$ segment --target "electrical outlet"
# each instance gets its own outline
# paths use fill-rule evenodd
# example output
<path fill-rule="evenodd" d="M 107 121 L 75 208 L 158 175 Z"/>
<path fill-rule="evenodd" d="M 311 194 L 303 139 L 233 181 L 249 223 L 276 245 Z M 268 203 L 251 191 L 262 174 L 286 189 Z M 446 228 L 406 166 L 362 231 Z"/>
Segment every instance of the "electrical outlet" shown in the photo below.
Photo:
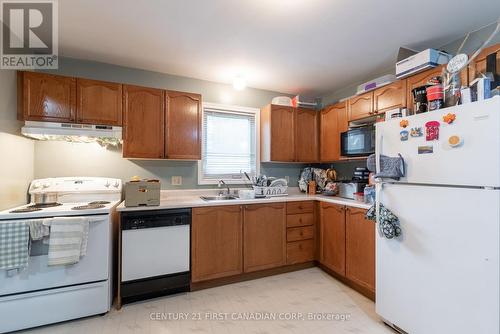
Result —
<path fill-rule="evenodd" d="M 172 176 L 171 179 L 171 184 L 175 186 L 183 185 L 182 184 L 182 176 Z"/>
<path fill-rule="evenodd" d="M 286 176 L 284 177 L 288 184 L 290 182 L 289 177 L 290 176 Z"/>

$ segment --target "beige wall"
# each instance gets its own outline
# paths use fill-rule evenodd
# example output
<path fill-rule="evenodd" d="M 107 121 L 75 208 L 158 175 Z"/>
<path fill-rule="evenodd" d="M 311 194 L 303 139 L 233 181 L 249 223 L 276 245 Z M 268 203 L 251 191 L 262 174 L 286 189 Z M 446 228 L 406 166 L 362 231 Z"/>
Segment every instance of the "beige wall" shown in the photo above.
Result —
<path fill-rule="evenodd" d="M 16 75 L 15 71 L 0 70 L 0 178 L 0 210 L 27 203 L 27 190 L 30 182 L 34 176 L 34 141 L 23 137 L 20 134 L 21 123 L 16 120 Z"/>

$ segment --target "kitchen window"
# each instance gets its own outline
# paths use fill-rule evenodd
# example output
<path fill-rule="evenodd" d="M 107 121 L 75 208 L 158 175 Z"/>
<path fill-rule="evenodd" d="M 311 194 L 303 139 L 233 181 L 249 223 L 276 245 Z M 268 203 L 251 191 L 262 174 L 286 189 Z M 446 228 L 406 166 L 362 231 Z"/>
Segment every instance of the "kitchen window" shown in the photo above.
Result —
<path fill-rule="evenodd" d="M 226 183 L 239 184 L 245 183 L 245 177 L 242 173 L 247 172 L 250 177 L 258 175 L 259 170 L 258 129 L 258 109 L 212 104 L 204 104 L 203 109 L 202 138 L 202 159 L 199 163 L 198 174 L 198 184 L 217 184 L 222 178 Z"/>

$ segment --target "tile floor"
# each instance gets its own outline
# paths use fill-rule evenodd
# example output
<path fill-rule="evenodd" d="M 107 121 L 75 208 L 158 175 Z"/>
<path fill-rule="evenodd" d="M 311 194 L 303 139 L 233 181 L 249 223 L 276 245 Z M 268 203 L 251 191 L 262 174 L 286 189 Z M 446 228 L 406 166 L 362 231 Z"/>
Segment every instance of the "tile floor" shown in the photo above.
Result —
<path fill-rule="evenodd" d="M 381 322 L 374 311 L 374 303 L 331 277 L 317 267 L 305 270 L 183 294 L 159 298 L 148 301 L 125 305 L 120 311 L 114 310 L 104 316 L 97 316 L 50 326 L 43 327 L 23 332 L 33 334 L 61 334 L 65 333 L 78 334 L 138 333 L 145 334 L 211 333 L 224 334 L 230 333 L 255 334 L 303 333 L 312 334 L 327 333 L 344 334 L 372 334 L 395 333 Z M 331 318 L 320 320 L 308 320 L 309 314 Z M 304 318 L 286 321 L 282 318 L 294 316 Z M 267 318 L 276 316 L 276 320 L 256 320 L 257 317 Z M 188 316 L 185 320 L 178 318 L 182 315 Z M 178 319 L 166 320 L 170 316 Z"/>

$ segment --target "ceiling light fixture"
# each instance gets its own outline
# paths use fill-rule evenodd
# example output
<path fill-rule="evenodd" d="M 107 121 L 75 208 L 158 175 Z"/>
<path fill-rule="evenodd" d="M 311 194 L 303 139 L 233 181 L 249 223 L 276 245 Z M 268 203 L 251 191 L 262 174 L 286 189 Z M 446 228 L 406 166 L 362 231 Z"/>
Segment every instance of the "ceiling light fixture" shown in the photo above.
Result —
<path fill-rule="evenodd" d="M 246 85 L 246 81 L 243 76 L 239 75 L 237 75 L 233 80 L 233 88 L 237 90 L 241 90 L 245 89 Z"/>

